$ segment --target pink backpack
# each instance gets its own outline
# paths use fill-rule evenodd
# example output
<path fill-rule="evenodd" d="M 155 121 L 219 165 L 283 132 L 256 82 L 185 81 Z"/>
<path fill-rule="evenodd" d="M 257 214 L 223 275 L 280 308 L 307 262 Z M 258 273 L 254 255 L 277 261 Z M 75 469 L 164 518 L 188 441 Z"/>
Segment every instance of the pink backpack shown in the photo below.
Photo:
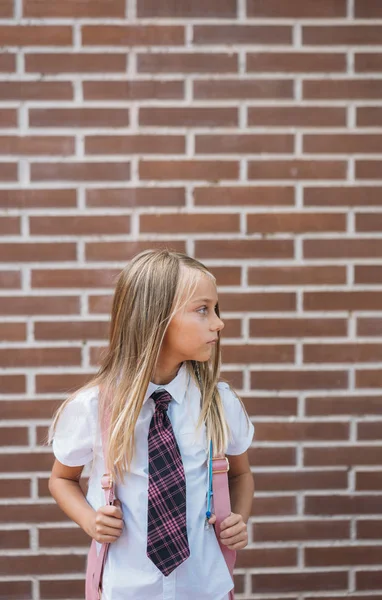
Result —
<path fill-rule="evenodd" d="M 220 547 L 227 564 L 230 573 L 233 579 L 233 571 L 236 559 L 236 552 L 221 544 L 219 539 L 220 535 L 220 526 L 224 519 L 231 514 L 231 509 L 228 482 L 228 478 L 229 462 L 225 455 L 215 455 L 212 460 L 212 478 L 214 510 L 216 517 L 215 530 Z M 102 600 L 102 584 L 103 572 L 110 544 L 106 543 L 102 544 L 99 554 L 97 555 L 96 541 L 93 538 L 88 555 L 87 562 L 85 600 Z M 110 475 L 106 472 L 101 479 L 101 485 L 105 493 L 106 504 L 114 504 L 115 496 L 115 487 Z M 103 454 L 105 458 L 105 466 L 108 471 L 110 466 L 107 463 L 107 436 L 109 415 L 107 412 L 102 419 L 101 424 Z M 229 600 L 234 600 L 234 590 L 232 589 L 229 595 Z"/>

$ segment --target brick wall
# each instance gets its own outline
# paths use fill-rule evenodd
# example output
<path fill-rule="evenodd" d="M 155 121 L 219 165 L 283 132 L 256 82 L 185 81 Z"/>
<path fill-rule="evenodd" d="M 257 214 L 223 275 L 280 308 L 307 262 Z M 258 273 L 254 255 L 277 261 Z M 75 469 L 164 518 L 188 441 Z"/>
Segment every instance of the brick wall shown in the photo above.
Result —
<path fill-rule="evenodd" d="M 106 343 L 108 313 L 115 276 L 132 255 L 145 248 L 169 245 L 198 257 L 216 273 L 225 322 L 224 372 L 243 396 L 256 426 L 257 442 L 250 452 L 256 483 L 249 549 L 239 554 L 237 573 L 238 599 L 333 600 L 347 596 L 361 600 L 382 598 L 382 129 L 382 1 L 376 0 L 127 0 L 0 0 L 0 235 L 0 337 L 0 479 L 0 599 L 35 600 L 81 598 L 88 538 L 65 518 L 49 496 L 47 483 L 53 455 L 42 443 L 52 413 L 69 390 L 82 384 L 95 371 L 99 353 Z"/>

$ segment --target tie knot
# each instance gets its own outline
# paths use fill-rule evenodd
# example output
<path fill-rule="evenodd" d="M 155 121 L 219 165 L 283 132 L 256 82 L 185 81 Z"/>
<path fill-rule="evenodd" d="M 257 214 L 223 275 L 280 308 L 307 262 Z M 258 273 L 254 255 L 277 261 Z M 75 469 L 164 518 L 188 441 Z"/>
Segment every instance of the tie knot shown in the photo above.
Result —
<path fill-rule="evenodd" d="M 171 400 L 172 400 L 172 396 L 165 390 L 159 390 L 158 388 L 158 390 L 154 392 L 151 396 L 151 397 L 154 401 L 155 405 L 155 408 L 159 410 L 166 411 Z"/>

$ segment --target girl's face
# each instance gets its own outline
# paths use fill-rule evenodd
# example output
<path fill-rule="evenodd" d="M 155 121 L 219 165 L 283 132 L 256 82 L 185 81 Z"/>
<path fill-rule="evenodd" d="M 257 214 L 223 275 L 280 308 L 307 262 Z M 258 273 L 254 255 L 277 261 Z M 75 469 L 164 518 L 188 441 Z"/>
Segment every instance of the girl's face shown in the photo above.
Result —
<path fill-rule="evenodd" d="M 215 308 L 218 301 L 216 286 L 214 282 L 209 276 L 201 274 L 195 292 L 188 302 L 171 320 L 164 339 L 162 349 L 165 356 L 170 358 L 177 362 L 188 360 L 195 360 L 201 362 L 207 361 L 211 357 L 212 351 L 218 337 L 218 333 L 223 329 L 224 323 L 215 312 Z"/>

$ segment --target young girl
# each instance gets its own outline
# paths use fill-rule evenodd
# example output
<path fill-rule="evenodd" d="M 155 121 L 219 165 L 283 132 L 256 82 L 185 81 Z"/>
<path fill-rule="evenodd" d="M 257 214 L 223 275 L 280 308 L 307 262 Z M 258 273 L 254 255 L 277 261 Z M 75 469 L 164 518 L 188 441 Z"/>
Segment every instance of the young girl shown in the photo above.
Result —
<path fill-rule="evenodd" d="M 222 522 L 220 542 L 235 550 L 244 548 L 248 541 L 246 524 L 250 514 L 254 489 L 247 453 L 254 430 L 241 401 L 227 383 L 219 381 L 220 357 L 220 333 L 225 324 L 220 320 L 215 279 L 205 266 L 187 255 L 166 250 L 149 250 L 137 255 L 121 273 L 116 286 L 112 310 L 109 346 L 97 376 L 76 394 L 65 401 L 55 416 L 50 431 L 55 460 L 49 484 L 50 492 L 64 512 L 98 543 L 111 542 L 103 578 L 103 600 L 227 600 L 233 583 L 213 528 L 206 526 L 207 455 L 211 439 L 215 452 L 226 452 L 230 463 L 229 482 L 232 513 Z M 115 506 L 104 506 L 105 498 L 99 482 L 106 471 L 103 457 L 99 414 L 108 398 L 111 405 L 108 457 L 118 500 Z M 163 534 L 154 515 L 159 494 L 164 502 L 173 499 L 171 518 L 178 527 L 175 539 L 166 541 L 167 556 L 158 550 Z M 157 480 L 164 468 L 167 449 L 157 446 L 160 427 L 165 427 L 175 462 L 166 473 L 166 479 Z M 84 465 L 93 461 L 86 499 L 82 493 L 79 482 Z M 209 521 L 212 525 L 216 519 L 213 514 Z"/>

